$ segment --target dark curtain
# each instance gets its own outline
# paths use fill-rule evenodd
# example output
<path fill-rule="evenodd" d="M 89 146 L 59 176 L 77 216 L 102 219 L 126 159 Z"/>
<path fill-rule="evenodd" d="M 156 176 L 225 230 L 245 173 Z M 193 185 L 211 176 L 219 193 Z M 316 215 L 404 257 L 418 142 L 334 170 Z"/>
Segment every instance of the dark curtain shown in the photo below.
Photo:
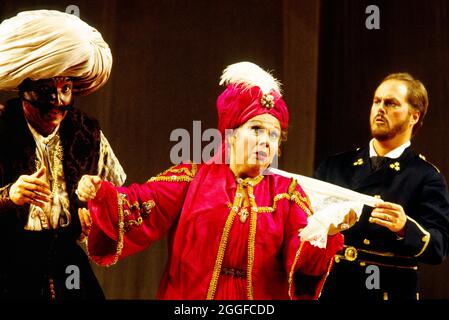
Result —
<path fill-rule="evenodd" d="M 63 1 L 57 0 L 0 0 L 0 21 L 23 10 L 36 9 L 56 9 L 64 12 L 68 5 L 75 4 L 79 7 L 81 18 L 99 30 L 111 47 L 114 63 L 110 80 L 103 88 L 91 95 L 77 99 L 77 106 L 97 118 L 128 175 L 127 183 L 142 182 L 170 166 L 170 149 L 176 143 L 169 140 L 170 134 L 175 128 L 185 128 L 192 134 L 192 120 L 201 120 L 201 130 L 216 127 L 215 100 L 222 89 L 218 85 L 220 73 L 226 65 L 247 59 L 271 70 L 284 83 L 285 97 L 291 116 L 289 135 L 279 167 L 303 174 L 312 174 L 315 158 L 318 163 L 327 155 L 365 144 L 369 138 L 368 115 L 372 93 L 377 83 L 386 73 L 403 69 L 417 75 L 428 86 L 431 103 L 428 117 L 414 144 L 445 173 L 449 173 L 449 155 L 445 152 L 441 138 L 446 132 L 444 122 L 448 112 L 444 108 L 449 93 L 448 5 L 445 0 L 422 1 L 321 1 L 321 20 L 318 0 L 230 0 L 226 1 L 136 0 Z M 164 238 L 147 249 L 108 268 L 94 268 L 109 299 L 154 299 L 166 259 L 166 247 Z M 447 267 L 442 265 L 423 273 L 423 287 L 427 297 L 449 297 Z M 380 7 L 381 30 L 365 30 L 365 7 L 375 3 Z M 1 103 L 11 94 L 0 93 Z"/>
<path fill-rule="evenodd" d="M 215 128 L 217 122 L 215 104 L 216 99 L 223 89 L 218 84 L 222 70 L 228 65 L 236 62 L 248 60 L 273 71 L 279 79 L 283 79 L 282 40 L 282 6 L 271 0 L 228 1 L 140 0 L 107 0 L 96 1 L 78 0 L 74 2 L 55 0 L 36 1 L 28 0 L 15 1 L 0 0 L 0 20 L 13 16 L 22 10 L 39 9 L 56 9 L 64 12 L 68 5 L 75 4 L 79 7 L 81 18 L 99 30 L 110 46 L 114 60 L 111 77 L 106 85 L 90 96 L 77 98 L 76 105 L 99 120 L 105 134 L 128 175 L 127 184 L 134 182 L 143 182 L 171 166 L 170 150 L 177 142 L 170 142 L 170 133 L 177 128 L 183 128 L 189 131 L 192 138 L 192 120 L 201 121 L 201 129 Z M 165 238 L 140 253 L 128 258 L 109 268 L 94 267 L 108 299 L 151 299 L 155 297 L 166 259 Z M 12 95 L 1 93 L 0 102 Z"/>
<path fill-rule="evenodd" d="M 445 138 L 449 131 L 447 124 L 448 115 L 447 104 L 449 97 L 449 3 L 445 0 L 417 1 L 403 0 L 375 1 L 353 0 L 321 0 L 321 19 L 317 117 L 316 144 L 316 165 L 328 155 L 366 145 L 370 139 L 369 124 L 369 113 L 374 92 L 381 79 L 389 73 L 405 71 L 410 73 L 422 81 L 428 90 L 430 105 L 423 127 L 412 142 L 414 148 L 425 155 L 429 161 L 435 164 L 448 179 L 449 175 L 449 155 Z M 449 298 L 449 262 L 436 266 L 423 266 L 421 275 L 422 283 L 422 298 Z M 380 29 L 368 30 L 365 26 L 365 20 L 369 15 L 364 12 L 368 5 L 377 5 L 380 13 Z"/>

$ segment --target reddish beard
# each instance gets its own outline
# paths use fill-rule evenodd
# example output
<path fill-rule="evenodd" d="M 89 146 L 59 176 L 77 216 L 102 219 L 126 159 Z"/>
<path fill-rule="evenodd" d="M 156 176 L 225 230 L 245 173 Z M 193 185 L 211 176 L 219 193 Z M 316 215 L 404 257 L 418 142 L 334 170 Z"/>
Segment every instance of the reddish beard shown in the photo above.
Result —
<path fill-rule="evenodd" d="M 382 118 L 384 122 L 384 126 L 380 127 L 375 123 L 375 119 L 379 117 L 377 116 L 375 117 L 372 124 L 371 125 L 371 131 L 372 137 L 380 141 L 385 141 L 389 140 L 393 138 L 400 133 L 406 131 L 409 122 L 410 116 L 409 114 L 406 119 L 405 119 L 401 122 L 396 124 L 392 127 L 390 127 L 390 122 L 389 124 L 388 120 L 383 117 Z"/>

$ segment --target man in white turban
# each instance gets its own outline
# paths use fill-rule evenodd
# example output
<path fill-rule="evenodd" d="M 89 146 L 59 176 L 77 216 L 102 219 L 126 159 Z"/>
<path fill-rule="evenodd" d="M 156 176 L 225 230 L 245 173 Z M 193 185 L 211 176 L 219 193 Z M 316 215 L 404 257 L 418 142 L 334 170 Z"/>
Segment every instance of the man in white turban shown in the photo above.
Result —
<path fill-rule="evenodd" d="M 53 299 L 102 299 L 104 295 L 85 254 L 77 242 L 88 232 L 90 221 L 85 205 L 76 198 L 75 191 L 80 177 L 85 174 L 97 174 L 120 185 L 125 181 L 126 175 L 114 154 L 97 121 L 74 107 L 74 96 L 90 94 L 105 84 L 109 77 L 112 65 L 112 56 L 108 45 L 97 30 L 73 15 L 53 10 L 39 10 L 22 12 L 0 24 L 0 91 L 18 91 L 18 97 L 7 102 L 0 112 L 0 241 L 2 256 L 0 267 L 0 298 Z"/>

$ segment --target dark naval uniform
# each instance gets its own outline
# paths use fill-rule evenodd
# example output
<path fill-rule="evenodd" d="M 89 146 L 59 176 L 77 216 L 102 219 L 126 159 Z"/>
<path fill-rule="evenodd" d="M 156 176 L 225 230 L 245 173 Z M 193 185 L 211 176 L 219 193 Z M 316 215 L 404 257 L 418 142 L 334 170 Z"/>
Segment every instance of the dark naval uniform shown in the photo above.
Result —
<path fill-rule="evenodd" d="M 373 208 L 365 206 L 359 221 L 350 229 L 344 232 L 345 240 L 345 249 L 335 256 L 335 263 L 321 295 L 321 299 L 344 299 L 348 298 L 359 299 L 418 299 L 418 262 L 432 264 L 440 264 L 448 252 L 449 226 L 449 199 L 446 182 L 442 174 L 422 156 L 415 154 L 409 146 L 398 159 L 385 158 L 386 162 L 377 170 L 371 169 L 368 146 L 367 148 L 340 154 L 330 157 L 321 164 L 315 173 L 316 178 L 362 193 L 380 198 L 385 201 L 401 204 L 407 216 L 404 238 L 399 237 L 388 229 L 368 221 Z"/>

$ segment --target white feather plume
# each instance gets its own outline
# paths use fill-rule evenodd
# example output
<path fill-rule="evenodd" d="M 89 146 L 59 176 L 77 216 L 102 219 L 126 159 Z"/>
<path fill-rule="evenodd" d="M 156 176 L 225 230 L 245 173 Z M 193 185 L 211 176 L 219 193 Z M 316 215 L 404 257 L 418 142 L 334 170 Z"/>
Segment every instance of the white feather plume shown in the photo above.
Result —
<path fill-rule="evenodd" d="M 248 88 L 255 86 L 257 86 L 261 89 L 263 93 L 267 93 L 271 90 L 275 91 L 281 95 L 281 91 L 280 89 L 281 83 L 276 79 L 268 72 L 265 71 L 257 65 L 253 63 L 249 62 L 240 62 L 227 66 L 222 75 L 220 79 L 220 85 L 238 84 L 244 86 Z"/>

